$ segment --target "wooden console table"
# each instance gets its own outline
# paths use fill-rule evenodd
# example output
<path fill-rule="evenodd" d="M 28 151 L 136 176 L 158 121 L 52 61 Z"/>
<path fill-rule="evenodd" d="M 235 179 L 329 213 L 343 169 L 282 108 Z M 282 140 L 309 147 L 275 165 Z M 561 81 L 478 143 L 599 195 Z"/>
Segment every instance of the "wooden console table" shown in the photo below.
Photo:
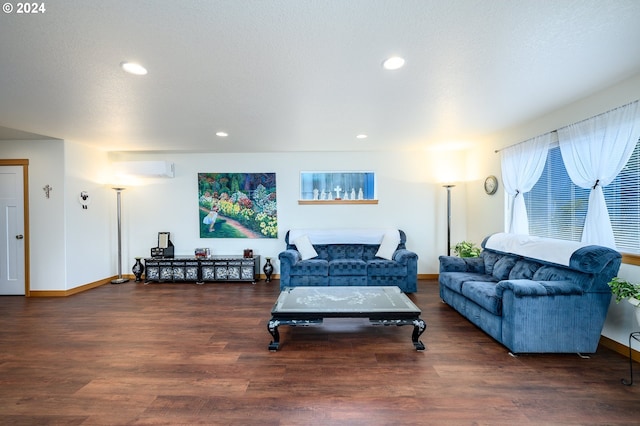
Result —
<path fill-rule="evenodd" d="M 211 256 L 207 258 L 199 258 L 187 256 L 177 256 L 173 258 L 145 258 L 145 283 L 154 282 L 195 282 L 199 284 L 207 282 L 250 282 L 254 283 L 260 278 L 260 255 L 247 258 L 240 256 L 222 256 Z"/>

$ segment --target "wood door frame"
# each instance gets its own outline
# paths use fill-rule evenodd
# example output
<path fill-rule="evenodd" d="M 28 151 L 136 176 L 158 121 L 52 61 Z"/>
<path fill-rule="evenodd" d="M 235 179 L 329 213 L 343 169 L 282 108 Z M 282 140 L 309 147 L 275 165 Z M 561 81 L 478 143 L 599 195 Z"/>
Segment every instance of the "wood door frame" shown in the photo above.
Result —
<path fill-rule="evenodd" d="M 23 229 L 24 237 L 24 265 L 25 297 L 30 297 L 30 247 L 29 240 L 30 242 L 29 223 L 29 200 L 28 171 L 29 159 L 0 159 L 0 166 L 21 166 L 23 173 L 23 195 L 24 231 Z"/>

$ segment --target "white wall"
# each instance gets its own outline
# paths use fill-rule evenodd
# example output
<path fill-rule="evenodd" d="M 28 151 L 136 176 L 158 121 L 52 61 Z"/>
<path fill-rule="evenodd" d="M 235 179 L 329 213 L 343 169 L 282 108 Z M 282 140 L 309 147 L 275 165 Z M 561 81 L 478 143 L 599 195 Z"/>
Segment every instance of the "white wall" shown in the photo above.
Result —
<path fill-rule="evenodd" d="M 640 92 L 640 74 L 596 94 L 516 127 L 508 129 L 491 136 L 468 152 L 469 172 L 478 179 L 468 182 L 467 203 L 470 207 L 467 217 L 468 239 L 479 243 L 486 235 L 504 230 L 504 209 L 505 197 L 501 189 L 493 196 L 487 196 L 482 189 L 482 181 L 486 175 L 493 174 L 500 177 L 500 155 L 494 151 L 602 113 L 638 99 Z M 627 303 L 616 304 L 612 301 L 604 328 L 603 335 L 628 346 L 628 335 L 639 328 L 633 317 L 631 306 Z M 619 273 L 621 277 L 636 282 L 640 282 L 640 267 L 624 264 Z"/>
<path fill-rule="evenodd" d="M 20 140 L 16 141 L 0 141 L 0 150 L 2 159 L 29 159 L 28 171 L 29 175 L 29 206 L 30 279 L 30 290 L 66 289 L 65 264 L 65 251 L 66 243 L 65 239 L 64 220 L 65 191 L 64 186 L 64 142 L 59 140 L 43 140 L 31 141 Z M 50 193 L 50 198 L 46 198 L 43 189 L 47 184 L 54 188 Z"/>
<path fill-rule="evenodd" d="M 110 165 L 107 153 L 77 143 L 65 142 L 65 193 L 64 197 L 67 271 L 65 289 L 70 289 L 115 275 L 117 260 L 113 255 L 116 251 L 116 193 L 106 184 L 110 179 Z M 82 191 L 88 191 L 90 203 L 85 210 L 80 203 L 79 196 Z"/>
<path fill-rule="evenodd" d="M 433 155 L 422 152 L 393 153 L 389 152 L 365 153 L 359 152 L 313 153 L 225 154 L 155 154 L 111 153 L 111 161 L 167 160 L 175 163 L 176 177 L 171 179 L 161 178 L 148 179 L 148 185 L 128 188 L 123 194 L 123 214 L 129 231 L 123 233 L 127 270 L 133 264 L 135 256 L 148 256 L 150 248 L 156 246 L 158 231 L 169 231 L 177 254 L 189 255 L 197 247 L 211 247 L 213 254 L 241 254 L 244 248 L 252 248 L 255 254 L 274 258 L 275 271 L 279 274 L 278 253 L 284 249 L 284 237 L 287 230 L 297 227 L 360 227 L 397 227 L 407 233 L 407 247 L 419 254 L 418 272 L 435 274 L 438 270 L 437 256 L 446 252 L 446 201 L 444 188 L 438 184 L 429 163 L 438 160 L 439 153 Z M 276 172 L 279 239 L 200 239 L 199 234 L 197 176 L 199 172 Z M 379 205 L 298 205 L 299 193 L 299 175 L 301 171 L 375 171 Z M 464 227 L 464 188 L 456 188 L 453 198 L 455 221 Z"/>
<path fill-rule="evenodd" d="M 115 199 L 111 191 L 104 183 L 109 169 L 108 154 L 79 144 L 57 140 L 11 141 L 0 141 L 0 156 L 4 159 L 29 159 L 29 189 L 30 267 L 30 291 L 60 291 L 67 290 L 115 275 L 115 261 L 112 256 L 115 231 Z M 79 192 L 86 189 L 92 196 L 92 204 L 84 211 L 78 201 Z M 42 188 L 47 185 L 53 187 L 48 200 Z"/>

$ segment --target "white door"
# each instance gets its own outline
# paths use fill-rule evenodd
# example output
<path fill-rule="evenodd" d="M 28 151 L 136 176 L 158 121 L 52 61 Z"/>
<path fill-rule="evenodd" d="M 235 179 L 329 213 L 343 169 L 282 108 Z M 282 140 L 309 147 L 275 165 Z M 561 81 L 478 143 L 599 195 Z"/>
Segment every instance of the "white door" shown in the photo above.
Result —
<path fill-rule="evenodd" d="M 25 267 L 24 204 L 23 171 L 22 166 L 0 166 L 0 295 L 25 295 Z"/>

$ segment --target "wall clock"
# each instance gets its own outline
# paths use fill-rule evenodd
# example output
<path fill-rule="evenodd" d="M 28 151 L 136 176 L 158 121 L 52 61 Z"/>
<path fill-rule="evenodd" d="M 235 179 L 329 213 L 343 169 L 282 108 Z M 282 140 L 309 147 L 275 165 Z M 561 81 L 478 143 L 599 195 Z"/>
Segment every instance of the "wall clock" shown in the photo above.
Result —
<path fill-rule="evenodd" d="M 495 194 L 498 188 L 498 181 L 496 177 L 492 175 L 490 175 L 485 179 L 484 186 L 485 191 L 488 195 L 492 195 Z"/>

